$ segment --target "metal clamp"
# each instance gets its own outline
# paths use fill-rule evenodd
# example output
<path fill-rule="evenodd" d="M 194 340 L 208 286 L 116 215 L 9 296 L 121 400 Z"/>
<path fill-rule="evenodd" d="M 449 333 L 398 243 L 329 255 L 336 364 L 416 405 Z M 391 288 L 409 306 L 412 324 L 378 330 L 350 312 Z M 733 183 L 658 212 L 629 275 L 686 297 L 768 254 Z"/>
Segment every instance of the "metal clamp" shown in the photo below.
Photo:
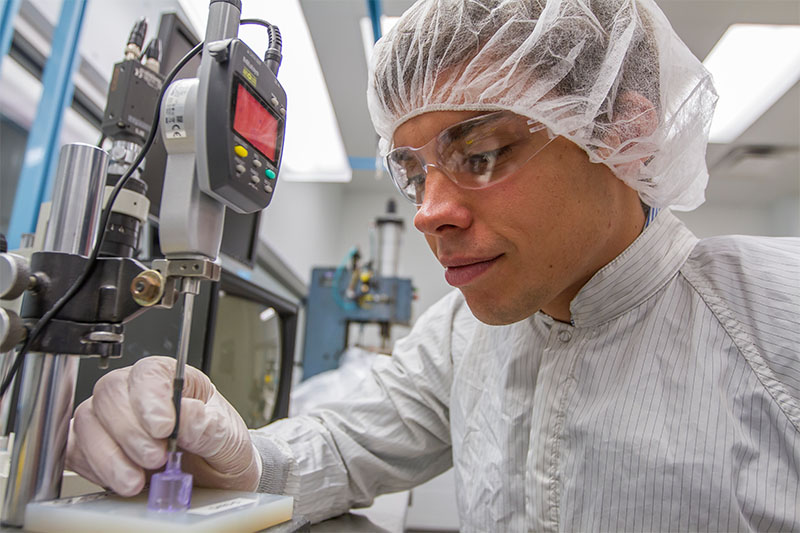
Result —
<path fill-rule="evenodd" d="M 214 281 L 219 280 L 221 273 L 221 265 L 208 259 L 157 259 L 152 262 L 153 269 L 159 271 L 167 280 L 171 277 L 192 277 Z"/>
<path fill-rule="evenodd" d="M 163 296 L 159 306 L 169 308 L 173 307 L 181 292 L 190 292 L 197 295 L 200 280 L 219 281 L 221 274 L 221 265 L 208 259 L 159 259 L 152 262 L 153 270 L 158 271 L 165 280 Z"/>

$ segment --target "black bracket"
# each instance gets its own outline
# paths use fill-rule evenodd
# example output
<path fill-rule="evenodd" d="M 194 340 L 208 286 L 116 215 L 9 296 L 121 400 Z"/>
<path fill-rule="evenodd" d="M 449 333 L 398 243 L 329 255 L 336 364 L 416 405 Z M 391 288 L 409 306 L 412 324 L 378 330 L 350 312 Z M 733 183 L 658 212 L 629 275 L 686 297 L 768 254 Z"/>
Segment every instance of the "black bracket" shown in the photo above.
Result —
<path fill-rule="evenodd" d="M 130 291 L 131 282 L 140 273 L 148 269 L 142 263 L 130 258 L 109 257 L 99 258 L 89 277 L 81 288 L 53 318 L 67 321 L 89 323 L 123 323 L 145 310 L 134 301 Z M 88 258 L 82 256 L 57 252 L 38 252 L 32 255 L 30 265 L 31 271 L 40 282 L 36 290 L 26 295 L 21 314 L 22 318 L 39 318 L 50 309 L 80 275 L 87 266 Z"/>
<path fill-rule="evenodd" d="M 103 358 L 117 358 L 122 355 L 123 325 L 119 324 L 93 324 L 51 319 L 42 331 L 31 343 L 29 350 L 33 352 L 54 353 L 87 356 L 99 356 Z M 30 331 L 35 325 L 36 319 L 29 319 L 24 322 Z"/>
<path fill-rule="evenodd" d="M 31 342 L 30 350 L 36 352 L 70 354 L 112 358 L 121 356 L 124 323 L 146 310 L 134 301 L 130 289 L 131 284 L 136 275 L 148 269 L 142 263 L 130 258 L 108 257 L 98 259 L 87 280 L 79 290 L 45 326 L 38 336 Z M 27 293 L 23 302 L 21 316 L 30 331 L 44 314 L 50 310 L 88 266 L 88 258 L 78 255 L 56 252 L 37 252 L 30 258 L 31 271 L 37 280 L 35 289 Z"/>

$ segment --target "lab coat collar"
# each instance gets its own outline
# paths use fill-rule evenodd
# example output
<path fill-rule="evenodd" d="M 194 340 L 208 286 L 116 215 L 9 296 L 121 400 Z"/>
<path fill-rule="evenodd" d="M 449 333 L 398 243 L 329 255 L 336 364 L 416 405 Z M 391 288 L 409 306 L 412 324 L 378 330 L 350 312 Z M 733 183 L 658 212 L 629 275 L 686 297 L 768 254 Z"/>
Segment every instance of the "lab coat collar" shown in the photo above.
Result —
<path fill-rule="evenodd" d="M 577 327 L 591 327 L 605 323 L 629 311 L 649 298 L 675 277 L 699 240 L 684 224 L 667 209 L 663 209 L 631 245 L 612 261 L 596 273 L 581 289 L 571 303 L 570 308 L 573 325 Z"/>

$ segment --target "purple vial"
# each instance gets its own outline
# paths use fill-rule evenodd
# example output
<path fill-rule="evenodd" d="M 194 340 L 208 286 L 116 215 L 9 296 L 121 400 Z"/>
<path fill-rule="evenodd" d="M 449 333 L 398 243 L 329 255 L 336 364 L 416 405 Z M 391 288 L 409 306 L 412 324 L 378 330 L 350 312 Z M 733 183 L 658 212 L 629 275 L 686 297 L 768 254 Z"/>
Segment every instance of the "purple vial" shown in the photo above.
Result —
<path fill-rule="evenodd" d="M 181 462 L 182 452 L 169 452 L 165 470 L 152 476 L 148 500 L 148 509 L 155 511 L 165 511 L 170 512 L 187 510 L 190 504 L 192 491 L 192 475 L 181 471 Z"/>

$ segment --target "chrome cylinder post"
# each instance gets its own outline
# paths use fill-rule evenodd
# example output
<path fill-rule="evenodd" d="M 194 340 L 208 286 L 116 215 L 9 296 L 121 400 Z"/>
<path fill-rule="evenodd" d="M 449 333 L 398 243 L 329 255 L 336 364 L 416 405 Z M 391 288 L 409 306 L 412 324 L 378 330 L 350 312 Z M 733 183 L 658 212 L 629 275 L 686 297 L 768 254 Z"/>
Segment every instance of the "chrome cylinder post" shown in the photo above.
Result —
<path fill-rule="evenodd" d="M 206 45 L 214 41 L 237 37 L 241 13 L 241 3 L 236 0 L 211 0 L 209 7 L 209 15 L 206 28 L 205 41 Z"/>
<path fill-rule="evenodd" d="M 16 412 L 14 445 L 3 507 L 2 525 L 22 527 L 27 502 L 53 499 L 59 496 L 64 465 L 69 424 L 72 413 L 79 358 L 75 355 L 30 353 L 23 364 L 19 400 Z M 44 251 L 56 251 L 88 256 L 93 248 L 98 232 L 108 158 L 106 151 L 90 145 L 77 143 L 62 146 L 54 187 L 52 212 L 45 237 Z"/>
<path fill-rule="evenodd" d="M 377 273 L 382 277 L 397 277 L 398 273 L 399 257 L 402 228 L 402 221 L 395 223 L 391 221 L 386 221 L 378 223 L 378 249 L 379 251 Z"/>

